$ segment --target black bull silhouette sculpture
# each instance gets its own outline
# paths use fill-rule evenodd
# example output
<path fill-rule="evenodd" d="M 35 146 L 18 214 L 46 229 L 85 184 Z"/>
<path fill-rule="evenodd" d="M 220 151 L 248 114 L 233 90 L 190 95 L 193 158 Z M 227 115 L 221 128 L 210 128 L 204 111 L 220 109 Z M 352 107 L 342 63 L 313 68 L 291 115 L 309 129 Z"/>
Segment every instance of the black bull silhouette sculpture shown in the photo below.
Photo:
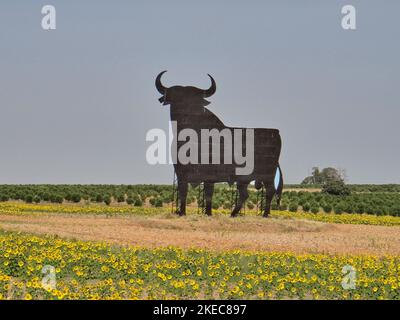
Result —
<path fill-rule="evenodd" d="M 220 160 L 218 164 L 212 164 L 213 151 L 212 146 L 215 141 L 209 144 L 208 154 L 210 161 L 206 164 L 200 161 L 196 163 L 182 163 L 179 157 L 175 158 L 174 165 L 177 178 L 179 203 L 178 215 L 186 215 L 186 201 L 189 183 L 195 187 L 204 182 L 205 213 L 211 216 L 212 206 L 212 199 L 215 183 L 226 182 L 231 185 L 236 183 L 239 196 L 231 215 L 234 216 L 238 215 L 248 196 L 248 185 L 254 180 L 256 190 L 264 189 L 263 196 L 265 200 L 262 210 L 265 217 L 269 216 L 271 201 L 276 193 L 278 205 L 279 203 L 283 186 L 282 172 L 279 166 L 279 159 L 281 148 L 281 141 L 279 130 L 275 129 L 254 128 L 254 161 L 252 173 L 236 175 L 236 169 L 244 166 L 233 158 L 231 162 L 225 160 L 224 145 L 220 143 Z M 167 71 L 163 71 L 157 77 L 155 81 L 156 88 L 162 96 L 159 100 L 163 105 L 170 105 L 170 111 L 171 121 L 176 122 L 176 131 L 173 138 L 177 147 L 177 151 L 187 142 L 177 139 L 181 130 L 190 129 L 195 131 L 200 138 L 202 129 L 216 129 L 220 132 L 226 128 L 233 134 L 234 129 L 239 129 L 245 132 L 246 128 L 226 127 L 220 119 L 205 107 L 210 104 L 206 99 L 216 93 L 216 84 L 213 78 L 209 75 L 211 82 L 211 87 L 205 90 L 190 86 L 175 86 L 168 88 L 162 84 L 161 77 Z M 193 146 L 198 149 L 198 158 L 201 160 L 204 150 L 201 146 L 202 141 Z M 244 141 L 246 137 L 242 135 L 240 146 L 242 154 L 246 154 L 246 145 Z M 278 170 L 279 172 L 279 182 L 276 189 L 274 182 Z"/>

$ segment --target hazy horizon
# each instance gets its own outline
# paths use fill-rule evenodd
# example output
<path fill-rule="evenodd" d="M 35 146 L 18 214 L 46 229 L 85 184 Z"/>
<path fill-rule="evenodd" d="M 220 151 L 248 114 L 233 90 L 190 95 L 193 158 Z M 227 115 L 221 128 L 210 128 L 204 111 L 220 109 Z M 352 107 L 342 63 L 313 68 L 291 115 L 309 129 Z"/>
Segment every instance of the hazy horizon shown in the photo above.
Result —
<path fill-rule="evenodd" d="M 209 72 L 217 83 L 217 93 L 208 99 L 211 103 L 208 107 L 228 126 L 278 128 L 284 141 L 280 161 L 286 184 L 300 183 L 314 166 L 346 168 L 349 183 L 377 184 L 400 183 L 400 132 L 399 121 L 400 45 L 398 39 L 400 2 L 348 1 L 321 2 L 317 1 L 218 1 L 112 1 L 13 1 L 2 1 L 0 13 L 0 143 L 2 147 L 0 162 L 0 184 L 172 184 L 173 169 L 171 165 L 150 166 L 146 161 L 146 132 L 154 127 L 168 130 L 169 109 L 158 102 L 160 95 L 155 88 L 154 79 L 161 70 L 169 70 L 162 78 L 165 85 L 192 85 L 203 88 L 209 87 Z M 41 7 L 47 4 L 54 5 L 57 11 L 57 30 L 45 31 L 41 29 Z M 357 11 L 357 30 L 348 31 L 341 28 L 341 6 L 353 4 Z"/>

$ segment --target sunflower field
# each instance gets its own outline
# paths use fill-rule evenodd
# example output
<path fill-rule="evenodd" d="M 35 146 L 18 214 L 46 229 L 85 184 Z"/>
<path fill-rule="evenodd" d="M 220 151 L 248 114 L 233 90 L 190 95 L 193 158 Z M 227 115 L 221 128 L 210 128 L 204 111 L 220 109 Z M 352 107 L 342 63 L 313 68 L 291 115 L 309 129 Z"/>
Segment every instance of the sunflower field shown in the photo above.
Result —
<path fill-rule="evenodd" d="M 367 256 L 296 255 L 291 253 L 273 252 L 248 252 L 237 250 L 233 251 L 213 252 L 200 249 L 185 250 L 173 247 L 151 249 L 147 248 L 114 246 L 102 243 L 65 240 L 53 237 L 37 236 L 27 234 L 0 231 L 0 299 L 7 299 L 400 299 L 400 258 L 392 256 L 381 257 Z M 51 275 L 54 280 L 51 286 L 45 281 L 49 276 L 49 270 L 53 270 Z"/>
<path fill-rule="evenodd" d="M 56 214 L 100 215 L 104 216 L 133 215 L 141 215 L 146 216 L 171 214 L 171 207 L 138 207 L 122 205 L 114 205 L 110 206 L 95 204 L 90 204 L 82 205 L 65 203 L 61 204 L 29 204 L 17 202 L 5 202 L 0 204 L 0 215 L 33 215 Z M 389 215 L 380 216 L 364 214 L 332 214 L 322 213 L 316 214 L 305 212 L 294 212 L 278 210 L 273 210 L 270 216 L 275 218 L 292 219 L 300 219 L 324 222 L 328 223 L 351 224 L 377 225 L 388 226 L 400 226 L 400 217 L 388 216 Z M 212 214 L 219 215 L 229 215 L 231 210 L 225 209 L 215 209 Z M 199 209 L 192 207 L 188 209 L 188 214 L 197 214 Z M 259 214 L 255 211 L 248 210 L 243 214 L 248 215 L 254 215 Z"/>

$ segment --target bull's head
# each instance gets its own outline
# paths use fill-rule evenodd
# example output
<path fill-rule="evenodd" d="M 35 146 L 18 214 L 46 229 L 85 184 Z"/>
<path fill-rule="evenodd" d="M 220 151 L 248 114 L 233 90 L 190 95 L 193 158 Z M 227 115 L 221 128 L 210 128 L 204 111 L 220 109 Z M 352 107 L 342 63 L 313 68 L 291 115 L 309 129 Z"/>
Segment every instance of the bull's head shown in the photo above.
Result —
<path fill-rule="evenodd" d="M 213 78 L 209 75 L 211 82 L 211 87 L 205 90 L 190 86 L 175 86 L 168 88 L 162 85 L 161 80 L 162 75 L 167 71 L 162 71 L 157 77 L 155 83 L 157 89 L 159 93 L 163 95 L 159 100 L 163 105 L 200 106 L 207 106 L 210 102 L 205 99 L 213 95 L 216 91 L 216 84 Z"/>

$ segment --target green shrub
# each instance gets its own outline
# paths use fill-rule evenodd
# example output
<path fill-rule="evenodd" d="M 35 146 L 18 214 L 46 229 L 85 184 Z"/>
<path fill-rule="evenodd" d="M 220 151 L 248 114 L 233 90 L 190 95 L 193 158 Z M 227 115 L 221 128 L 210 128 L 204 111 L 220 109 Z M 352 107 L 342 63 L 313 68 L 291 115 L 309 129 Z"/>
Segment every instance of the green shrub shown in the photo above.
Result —
<path fill-rule="evenodd" d="M 50 201 L 53 203 L 59 203 L 59 204 L 63 203 L 64 198 L 60 195 L 54 194 L 56 195 L 51 195 L 50 197 Z"/>
<path fill-rule="evenodd" d="M 70 197 L 70 201 L 74 202 L 75 203 L 79 203 L 81 200 L 81 196 L 78 194 L 72 194 Z"/>
<path fill-rule="evenodd" d="M 374 214 L 375 210 L 376 209 L 372 206 L 368 206 L 365 210 L 365 212 L 368 214 L 372 214 L 370 215 Z"/>
<path fill-rule="evenodd" d="M 248 209 L 250 210 L 254 209 L 255 205 L 250 201 L 249 200 L 246 204 Z"/>
<path fill-rule="evenodd" d="M 124 202 L 125 202 L 125 195 L 124 194 L 120 194 L 117 196 L 117 200 L 116 198 L 117 202 L 121 203 Z"/>
<path fill-rule="evenodd" d="M 322 207 L 324 211 L 324 212 L 329 213 L 331 213 L 333 208 L 332 209 L 332 205 L 327 203 L 324 203 Z"/>
<path fill-rule="evenodd" d="M 104 202 L 106 205 L 110 205 L 111 203 L 111 196 L 110 195 L 106 195 L 105 197 L 104 195 Z"/>
<path fill-rule="evenodd" d="M 212 209 L 216 209 L 215 210 L 219 209 L 220 205 L 220 202 L 218 201 L 213 201 L 212 204 Z"/>
<path fill-rule="evenodd" d="M 232 207 L 231 208 L 231 203 L 229 201 L 225 201 L 223 205 L 223 208 L 226 209 L 230 210 Z"/>
<path fill-rule="evenodd" d="M 359 214 L 361 214 L 365 212 L 364 206 L 362 204 L 358 204 L 355 209 L 355 212 Z"/>
<path fill-rule="evenodd" d="M 302 207 L 303 211 L 308 212 L 310 211 L 311 207 L 310 203 L 306 202 Z"/>
<path fill-rule="evenodd" d="M 163 203 L 161 199 L 159 198 L 158 197 L 155 201 L 155 207 L 162 207 L 163 205 Z"/>
<path fill-rule="evenodd" d="M 289 211 L 294 212 L 296 212 L 298 209 L 298 204 L 296 203 L 290 203 L 289 206 Z"/>
<path fill-rule="evenodd" d="M 271 204 L 271 210 L 279 210 L 279 207 L 277 203 L 275 202 L 277 201 L 273 201 Z"/>
<path fill-rule="evenodd" d="M 288 204 L 285 202 L 281 202 L 280 207 L 279 205 L 279 210 L 286 211 L 288 210 Z"/>
<path fill-rule="evenodd" d="M 337 214 L 342 214 L 343 212 L 343 206 L 340 204 L 338 204 L 334 206 L 334 212 Z"/>
<path fill-rule="evenodd" d="M 351 190 L 347 187 L 343 181 L 329 181 L 323 185 L 321 192 L 325 194 L 335 195 L 340 196 L 347 196 L 351 194 Z"/>
<path fill-rule="evenodd" d="M 319 207 L 316 205 L 312 205 L 311 207 L 311 211 L 312 213 L 317 214 L 319 211 Z"/>
<path fill-rule="evenodd" d="M 400 205 L 396 206 L 394 206 L 391 211 L 392 214 L 396 216 L 400 216 Z"/>

